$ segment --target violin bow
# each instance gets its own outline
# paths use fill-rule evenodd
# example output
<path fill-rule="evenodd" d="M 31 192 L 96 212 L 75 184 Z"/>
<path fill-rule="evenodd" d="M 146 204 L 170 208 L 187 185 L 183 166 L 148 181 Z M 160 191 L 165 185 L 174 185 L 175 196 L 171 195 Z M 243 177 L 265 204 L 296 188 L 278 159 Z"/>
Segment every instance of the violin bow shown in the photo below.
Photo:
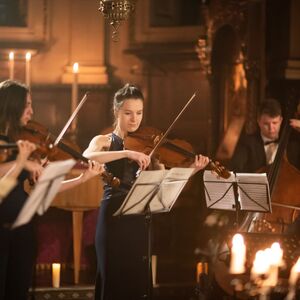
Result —
<path fill-rule="evenodd" d="M 81 108 L 87 99 L 89 92 L 86 92 L 82 99 L 75 109 L 70 117 L 66 123 L 64 127 L 60 133 L 57 137 L 54 143 L 54 146 L 57 146 L 63 137 L 65 133 L 69 127 L 71 123 L 74 119 Z"/>
<path fill-rule="evenodd" d="M 172 123 L 169 127 L 165 132 L 159 141 L 152 150 L 149 156 L 152 157 L 152 156 L 157 149 L 163 142 L 165 138 L 166 138 L 169 133 L 173 128 L 178 119 L 180 118 L 183 113 L 194 99 L 196 96 L 196 92 L 195 92 L 188 101 L 176 117 Z"/>

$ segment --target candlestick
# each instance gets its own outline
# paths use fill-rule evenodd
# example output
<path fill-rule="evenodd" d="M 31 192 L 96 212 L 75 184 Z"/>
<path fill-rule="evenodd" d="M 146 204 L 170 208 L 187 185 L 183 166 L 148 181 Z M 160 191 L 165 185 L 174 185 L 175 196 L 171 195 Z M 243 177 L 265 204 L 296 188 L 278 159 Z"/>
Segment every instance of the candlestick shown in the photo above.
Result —
<path fill-rule="evenodd" d="M 14 53 L 12 50 L 9 54 L 9 79 L 12 80 L 14 79 Z"/>
<path fill-rule="evenodd" d="M 25 70 L 25 81 L 26 85 L 30 88 L 31 80 L 30 68 L 31 68 L 30 64 L 31 60 L 31 53 L 29 52 L 27 52 L 25 57 L 26 61 Z"/>
<path fill-rule="evenodd" d="M 78 79 L 79 65 L 77 62 L 73 64 L 73 74 L 72 93 L 71 110 L 71 114 L 76 108 L 78 99 Z M 74 132 L 76 130 L 77 126 L 77 118 L 75 118 L 72 123 L 71 126 L 71 130 Z"/>
<path fill-rule="evenodd" d="M 53 263 L 52 266 L 52 283 L 53 287 L 58 288 L 60 287 L 60 271 L 61 267 L 60 263 Z"/>
<path fill-rule="evenodd" d="M 230 268 L 229 272 L 232 274 L 241 274 L 245 272 L 246 249 L 244 242 L 243 236 L 240 234 L 235 234 L 232 241 L 231 256 Z"/>

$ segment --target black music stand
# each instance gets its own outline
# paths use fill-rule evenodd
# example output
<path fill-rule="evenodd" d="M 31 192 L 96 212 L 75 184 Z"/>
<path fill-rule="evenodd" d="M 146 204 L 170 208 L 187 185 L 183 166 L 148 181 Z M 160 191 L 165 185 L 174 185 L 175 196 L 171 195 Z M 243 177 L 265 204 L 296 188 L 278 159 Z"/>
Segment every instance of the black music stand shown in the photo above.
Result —
<path fill-rule="evenodd" d="M 43 215 L 49 207 L 52 201 L 56 195 L 66 175 L 74 165 L 76 161 L 72 159 L 68 159 L 70 160 L 59 161 L 51 163 L 44 169 L 42 174 L 35 185 L 34 189 L 22 208 L 12 227 L 12 229 L 28 223 L 31 220 L 35 213 L 38 213 L 39 215 Z"/>
<path fill-rule="evenodd" d="M 119 209 L 113 216 L 120 216 L 132 214 L 139 214 L 145 216 L 145 222 L 147 226 L 148 244 L 147 250 L 148 262 L 148 299 L 152 299 L 151 284 L 152 273 L 151 266 L 151 233 L 152 213 L 158 214 L 157 213 L 169 212 L 188 180 L 194 172 L 194 168 L 175 168 L 168 170 L 142 171 L 129 192 L 126 198 Z"/>
<path fill-rule="evenodd" d="M 228 179 L 218 178 L 209 171 L 204 171 L 204 184 L 206 203 L 208 208 L 223 210 L 235 211 L 236 215 L 236 225 L 238 225 L 240 211 L 257 212 L 262 212 L 264 213 L 271 212 L 271 201 L 268 181 L 266 174 L 242 173 L 236 173 L 238 174 L 231 173 L 231 175 Z"/>

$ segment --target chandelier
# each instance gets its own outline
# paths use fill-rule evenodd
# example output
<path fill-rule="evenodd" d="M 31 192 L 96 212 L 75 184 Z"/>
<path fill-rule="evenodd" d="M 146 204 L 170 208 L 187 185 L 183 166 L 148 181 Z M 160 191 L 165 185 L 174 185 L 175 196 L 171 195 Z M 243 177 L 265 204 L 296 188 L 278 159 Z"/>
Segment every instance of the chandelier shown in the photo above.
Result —
<path fill-rule="evenodd" d="M 112 38 L 115 42 L 119 40 L 119 29 L 121 22 L 129 18 L 130 14 L 131 15 L 135 8 L 135 4 L 136 0 L 100 0 L 100 4 L 99 11 L 103 14 L 104 18 L 108 19 L 109 22 L 113 29 Z"/>

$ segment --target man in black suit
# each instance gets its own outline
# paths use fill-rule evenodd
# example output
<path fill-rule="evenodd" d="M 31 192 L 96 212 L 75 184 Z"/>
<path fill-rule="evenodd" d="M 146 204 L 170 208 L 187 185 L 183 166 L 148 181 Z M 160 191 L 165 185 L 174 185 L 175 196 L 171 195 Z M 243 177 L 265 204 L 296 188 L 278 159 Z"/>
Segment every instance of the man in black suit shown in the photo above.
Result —
<path fill-rule="evenodd" d="M 242 172 L 253 173 L 266 166 L 272 163 L 275 157 L 277 151 L 279 134 L 282 121 L 282 114 L 280 104 L 274 99 L 268 99 L 260 105 L 258 112 L 257 121 L 259 128 L 257 132 L 251 135 L 245 135 L 240 138 L 230 163 L 230 168 L 236 172 Z"/>

